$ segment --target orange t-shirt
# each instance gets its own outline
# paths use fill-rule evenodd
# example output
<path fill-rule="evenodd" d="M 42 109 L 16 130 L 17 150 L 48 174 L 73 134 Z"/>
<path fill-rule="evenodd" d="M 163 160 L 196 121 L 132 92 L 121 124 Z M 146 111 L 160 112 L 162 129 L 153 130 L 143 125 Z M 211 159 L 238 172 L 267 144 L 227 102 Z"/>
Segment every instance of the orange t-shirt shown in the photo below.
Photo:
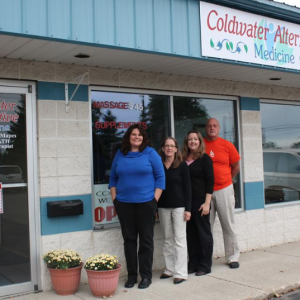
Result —
<path fill-rule="evenodd" d="M 214 176 L 214 191 L 220 190 L 228 186 L 232 183 L 231 170 L 231 164 L 232 164 L 240 160 L 240 156 L 234 145 L 230 142 L 220 137 L 213 141 L 209 141 L 205 138 L 206 152 L 211 158 L 213 162 Z"/>

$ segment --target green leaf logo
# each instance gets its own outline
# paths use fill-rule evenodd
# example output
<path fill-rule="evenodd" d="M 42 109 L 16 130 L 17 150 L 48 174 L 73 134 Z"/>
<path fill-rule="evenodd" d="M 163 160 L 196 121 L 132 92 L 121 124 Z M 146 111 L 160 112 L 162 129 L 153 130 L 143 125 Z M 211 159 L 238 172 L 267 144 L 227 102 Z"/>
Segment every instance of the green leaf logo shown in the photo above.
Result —
<path fill-rule="evenodd" d="M 212 39 L 211 38 L 210 43 L 211 47 L 214 48 L 214 44 Z"/>
<path fill-rule="evenodd" d="M 248 51 L 248 49 L 247 45 L 244 45 L 244 48 L 247 54 Z"/>
<path fill-rule="evenodd" d="M 231 50 L 230 49 L 228 42 L 226 42 L 226 46 L 227 50 Z"/>
<path fill-rule="evenodd" d="M 233 49 L 233 43 L 231 42 L 230 41 L 229 45 L 231 49 L 232 51 Z"/>

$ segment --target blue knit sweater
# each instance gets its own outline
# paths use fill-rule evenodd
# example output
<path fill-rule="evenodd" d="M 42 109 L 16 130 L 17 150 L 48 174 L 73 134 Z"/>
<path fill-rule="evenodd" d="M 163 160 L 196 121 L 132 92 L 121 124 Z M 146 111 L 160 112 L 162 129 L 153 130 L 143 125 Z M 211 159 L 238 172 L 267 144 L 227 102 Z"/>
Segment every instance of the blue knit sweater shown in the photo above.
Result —
<path fill-rule="evenodd" d="M 154 149 L 150 147 L 146 147 L 143 152 L 130 152 L 126 155 L 122 154 L 120 150 L 116 153 L 112 166 L 110 176 L 109 188 L 116 187 L 117 195 L 116 197 L 119 202 L 140 203 L 150 201 L 154 198 L 154 194 L 156 187 L 163 190 L 165 187 L 165 174 L 161 158 Z"/>

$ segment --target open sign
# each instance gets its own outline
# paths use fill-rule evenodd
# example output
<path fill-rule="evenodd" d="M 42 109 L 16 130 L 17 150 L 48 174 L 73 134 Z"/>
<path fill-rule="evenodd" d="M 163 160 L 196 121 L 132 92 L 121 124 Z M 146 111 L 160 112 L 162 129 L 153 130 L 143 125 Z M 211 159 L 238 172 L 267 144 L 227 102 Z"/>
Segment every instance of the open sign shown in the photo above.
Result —
<path fill-rule="evenodd" d="M 116 221 L 118 221 L 117 214 L 114 206 L 107 206 L 106 208 L 102 207 L 97 207 L 94 212 L 95 222 L 101 223 L 105 223 L 113 221 L 116 217 Z"/>
<path fill-rule="evenodd" d="M 110 191 L 108 187 L 108 184 L 101 184 L 97 185 L 94 185 L 93 193 L 94 195 L 93 199 L 94 203 L 94 221 L 96 225 L 99 224 L 103 225 L 106 224 L 119 223 L 119 222 L 116 211 L 111 198 Z"/>

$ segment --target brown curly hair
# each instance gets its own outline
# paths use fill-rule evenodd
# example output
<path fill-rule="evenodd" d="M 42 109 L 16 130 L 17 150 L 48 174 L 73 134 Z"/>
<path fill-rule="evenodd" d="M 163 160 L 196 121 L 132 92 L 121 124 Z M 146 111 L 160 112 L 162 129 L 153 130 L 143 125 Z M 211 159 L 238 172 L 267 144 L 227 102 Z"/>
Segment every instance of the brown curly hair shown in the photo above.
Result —
<path fill-rule="evenodd" d="M 192 133 L 196 133 L 200 143 L 198 150 L 197 148 L 197 152 L 193 155 L 194 160 L 200 157 L 202 157 L 205 152 L 205 143 L 203 138 L 201 134 L 196 130 L 190 130 L 185 137 L 183 145 L 182 153 L 183 159 L 185 161 L 190 153 L 190 151 L 188 147 L 188 136 Z"/>
<path fill-rule="evenodd" d="M 140 133 L 143 137 L 143 139 L 142 143 L 139 148 L 139 152 L 143 152 L 143 151 L 149 144 L 149 142 L 147 134 L 144 128 L 139 124 L 134 124 L 130 126 L 125 133 L 122 140 L 121 151 L 124 155 L 127 155 L 130 150 L 131 152 L 130 136 L 132 132 L 134 129 L 138 129 Z"/>

